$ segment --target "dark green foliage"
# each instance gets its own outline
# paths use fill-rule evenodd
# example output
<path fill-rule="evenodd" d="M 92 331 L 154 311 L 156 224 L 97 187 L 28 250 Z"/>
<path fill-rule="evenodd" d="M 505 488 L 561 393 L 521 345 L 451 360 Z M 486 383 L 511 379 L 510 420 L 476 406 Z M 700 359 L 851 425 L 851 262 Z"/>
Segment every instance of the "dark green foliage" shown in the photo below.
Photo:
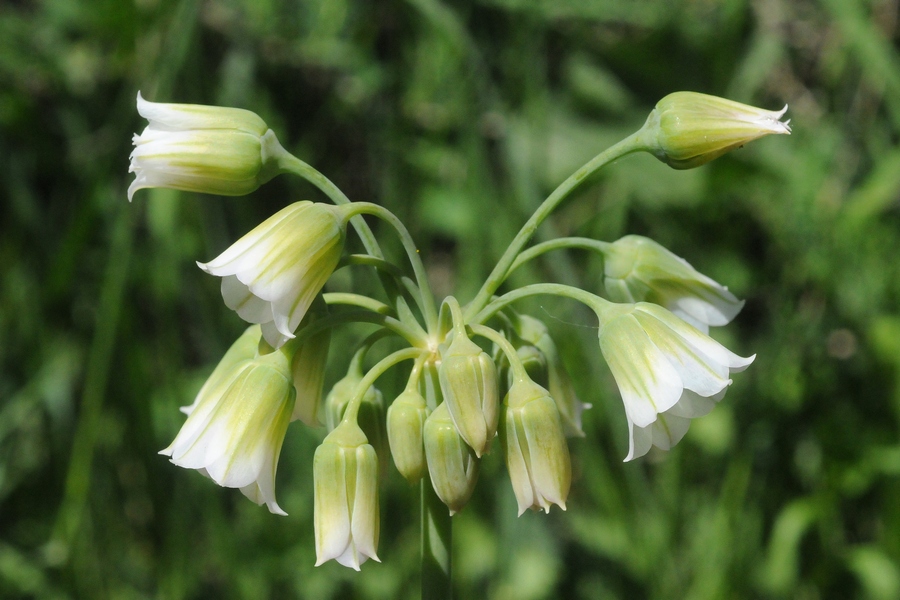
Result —
<path fill-rule="evenodd" d="M 195 268 L 289 201 L 322 198 L 306 183 L 282 176 L 243 200 L 146 189 L 127 204 L 129 137 L 143 127 L 133 104 L 138 89 L 150 100 L 241 106 L 258 112 L 290 150 L 329 176 L 353 199 L 383 203 L 406 222 L 420 246 L 436 292 L 469 300 L 521 223 L 554 186 L 592 156 L 639 127 L 658 98 L 684 88 L 776 109 L 789 102 L 794 135 L 764 139 L 695 171 L 675 172 L 648 156 L 631 156 L 609 167 L 550 220 L 541 233 L 614 239 L 629 232 L 650 236 L 748 300 L 738 320 L 713 335 L 741 354 L 759 356 L 712 414 L 698 421 L 676 449 L 623 465 L 628 442 L 623 408 L 597 346 L 593 315 L 563 301 L 534 302 L 530 311 L 550 325 L 582 400 L 595 404 L 585 415 L 586 438 L 572 440 L 573 484 L 567 512 L 517 514 L 499 451 L 486 458 L 472 503 L 455 518 L 455 580 L 460 598 L 900 598 L 900 262 L 894 257 L 900 245 L 900 65 L 897 6 L 886 0 L 583 0 L 386 0 L 136 0 L 25 0 L 0 4 L 0 598 L 415 598 L 418 593 L 418 496 L 392 468 L 382 487 L 382 565 L 370 561 L 359 575 L 332 562 L 313 569 L 312 455 L 324 432 L 295 424 L 289 430 L 278 472 L 278 501 L 290 516 L 280 518 L 158 455 L 184 422 L 176 407 L 187 404 L 244 324 L 220 302 L 218 281 Z M 515 274 L 516 284 L 542 278 L 600 289 L 600 261 L 574 252 L 539 261 Z M 368 329 L 339 332 L 332 344 L 328 387 L 344 373 L 352 346 Z M 377 289 L 372 275 L 359 268 L 339 272 L 331 287 Z M 403 259 L 393 233 L 373 222 L 392 257 Z M 401 390 L 403 372 L 378 384 L 390 399 Z"/>

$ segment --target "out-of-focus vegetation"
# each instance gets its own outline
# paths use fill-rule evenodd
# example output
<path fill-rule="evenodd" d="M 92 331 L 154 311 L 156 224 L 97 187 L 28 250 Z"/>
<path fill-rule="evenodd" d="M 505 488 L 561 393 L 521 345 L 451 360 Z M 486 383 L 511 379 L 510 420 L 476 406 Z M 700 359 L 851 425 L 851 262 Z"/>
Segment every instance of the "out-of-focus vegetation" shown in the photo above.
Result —
<path fill-rule="evenodd" d="M 352 199 L 379 202 L 402 216 L 417 239 L 437 292 L 468 300 L 523 220 L 555 185 L 594 154 L 639 127 L 657 99 L 674 90 L 703 91 L 776 110 L 788 102 L 795 134 L 763 140 L 694 171 L 674 172 L 648 156 L 631 156 L 609 167 L 544 227 L 549 232 L 612 240 L 628 232 L 649 235 L 748 300 L 744 313 L 714 336 L 755 361 L 712 414 L 698 421 L 676 449 L 624 465 L 628 436 L 621 401 L 599 354 L 592 315 L 560 300 L 531 305 L 557 336 L 582 399 L 595 405 L 585 416 L 586 438 L 570 441 L 575 475 L 567 512 L 517 516 L 499 452 L 487 458 L 473 503 L 454 519 L 456 587 L 460 598 L 899 598 L 900 594 L 900 265 L 900 65 L 897 0 L 420 0 L 369 2 L 342 0 L 25 0 L 0 4 L 0 597 L 111 598 L 417 597 L 418 591 L 418 497 L 393 470 L 382 486 L 382 564 L 366 563 L 360 575 L 333 563 L 314 569 L 311 461 L 324 432 L 295 424 L 289 430 L 278 474 L 278 499 L 290 516 L 281 518 L 157 455 L 183 423 L 180 413 L 244 324 L 221 303 L 217 281 L 195 268 L 267 216 L 294 199 L 322 199 L 309 184 L 282 176 L 247 198 L 217 198 L 159 190 L 138 192 L 131 206 L 125 200 L 130 135 L 143 127 L 133 104 L 138 88 L 150 100 L 241 106 L 262 114 L 287 148 L 331 177 Z M 575 252 L 536 263 L 515 276 L 518 284 L 540 276 L 599 289 L 599 260 Z M 339 376 L 364 328 L 347 331 L 332 344 L 330 386 Z M 375 286 L 366 272 L 343 270 L 332 287 Z"/>

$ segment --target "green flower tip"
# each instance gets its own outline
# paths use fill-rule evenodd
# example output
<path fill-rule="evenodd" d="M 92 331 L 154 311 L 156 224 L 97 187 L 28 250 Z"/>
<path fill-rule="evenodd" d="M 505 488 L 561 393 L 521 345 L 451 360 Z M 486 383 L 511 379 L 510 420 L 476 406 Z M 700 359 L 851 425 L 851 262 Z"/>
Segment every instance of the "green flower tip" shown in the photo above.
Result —
<path fill-rule="evenodd" d="M 714 96 L 692 92 L 675 92 L 660 100 L 650 115 L 644 127 L 649 151 L 662 161 L 676 169 L 690 169 L 704 164 L 751 141 L 770 134 L 791 134 L 790 122 L 780 120 L 787 110 L 787 105 L 779 111 L 769 111 Z"/>

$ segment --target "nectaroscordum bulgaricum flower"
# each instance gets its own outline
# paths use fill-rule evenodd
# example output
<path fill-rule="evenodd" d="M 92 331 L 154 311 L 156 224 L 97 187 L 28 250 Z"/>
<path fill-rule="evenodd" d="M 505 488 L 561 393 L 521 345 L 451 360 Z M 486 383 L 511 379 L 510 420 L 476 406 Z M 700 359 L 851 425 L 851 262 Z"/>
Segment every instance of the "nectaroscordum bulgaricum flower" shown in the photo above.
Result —
<path fill-rule="evenodd" d="M 346 221 L 341 207 L 304 201 L 292 204 L 273 215 L 241 238 L 212 261 L 198 264 L 205 272 L 222 277 L 221 291 L 226 305 L 247 322 L 261 324 L 263 335 L 268 343 L 277 349 L 290 339 L 313 301 L 338 264 L 346 237 Z"/>
<path fill-rule="evenodd" d="M 571 467 L 570 458 L 560 417 L 556 404 L 547 390 L 530 380 L 520 379 L 513 383 L 504 401 L 501 411 L 500 435 L 509 474 L 517 501 L 519 516 L 528 508 L 542 509 L 547 513 L 553 503 L 564 509 L 571 482 Z"/>
<path fill-rule="evenodd" d="M 608 364 L 621 393 L 630 430 L 629 450 L 626 461 L 642 456 L 654 445 L 666 450 L 679 441 L 688 429 L 689 419 L 705 415 L 723 395 L 730 383 L 729 373 L 744 370 L 756 357 L 742 358 L 660 306 L 648 303 L 616 304 L 600 301 L 595 309 L 599 318 L 599 340 L 602 353 Z"/>
<path fill-rule="evenodd" d="M 275 156 L 283 151 L 274 134 L 260 117 L 254 113 L 243 109 L 196 105 L 146 102 L 138 92 L 137 108 L 140 115 L 148 120 L 149 124 L 141 134 L 133 137 L 134 148 L 129 169 L 137 175 L 128 190 L 129 201 L 138 189 L 158 187 L 230 196 L 248 194 L 279 173 Z"/>
<path fill-rule="evenodd" d="M 314 471 L 314 514 L 317 566 L 333 559 L 345 566 L 360 570 L 360 565 L 370 558 L 380 562 L 377 556 L 377 549 L 379 534 L 379 503 L 377 490 L 378 460 L 375 451 L 358 425 L 351 421 L 345 421 L 332 431 L 315 452 L 313 467 Z"/>
<path fill-rule="evenodd" d="M 199 470 L 224 487 L 240 488 L 245 495 L 259 504 L 265 503 L 273 514 L 285 514 L 276 502 L 274 485 L 278 459 L 294 405 L 295 393 L 291 377 L 289 358 L 279 351 L 260 356 L 249 344 L 260 339 L 259 327 L 252 327 L 233 345 L 200 393 L 197 402 L 187 409 L 188 417 L 172 444 L 159 453 L 169 456 L 175 465 Z"/>
<path fill-rule="evenodd" d="M 453 339 L 448 348 L 441 353 L 441 363 L 438 371 L 441 391 L 450 416 L 460 435 L 473 450 L 478 457 L 487 452 L 496 433 L 499 416 L 499 389 L 497 369 L 489 355 L 467 337 L 464 329 L 460 327 L 455 331 Z"/>
<path fill-rule="evenodd" d="M 780 120 L 787 110 L 786 105 L 781 111 L 770 111 L 714 96 L 692 92 L 675 92 L 660 100 L 650 115 L 643 129 L 648 150 L 663 162 L 676 169 L 687 169 L 697 167 L 749 142 L 769 134 L 791 134 L 789 122 Z"/>
<path fill-rule="evenodd" d="M 616 302 L 635 302 L 646 301 L 661 305 L 705 333 L 712 326 L 721 326 L 730 322 L 742 309 L 744 302 L 739 300 L 724 286 L 697 271 L 688 263 L 651 239 L 636 235 L 628 235 L 604 247 L 604 285 L 610 299 Z"/>

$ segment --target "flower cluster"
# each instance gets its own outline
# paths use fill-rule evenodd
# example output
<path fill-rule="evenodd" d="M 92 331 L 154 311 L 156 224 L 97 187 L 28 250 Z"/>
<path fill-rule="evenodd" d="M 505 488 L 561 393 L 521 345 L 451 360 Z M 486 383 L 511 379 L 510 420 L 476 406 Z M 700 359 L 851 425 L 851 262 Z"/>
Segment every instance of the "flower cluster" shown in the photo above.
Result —
<path fill-rule="evenodd" d="M 727 325 L 744 306 L 731 292 L 649 238 L 630 235 L 612 243 L 568 237 L 526 248 L 535 229 L 592 171 L 630 152 L 647 151 L 676 168 L 696 167 L 737 146 L 770 133 L 789 133 L 782 115 L 699 94 L 677 92 L 660 101 L 643 128 L 578 171 L 545 201 L 511 244 L 474 299 L 463 305 L 451 296 L 438 303 L 432 295 L 419 253 L 402 222 L 380 205 L 350 201 L 322 175 L 283 149 L 260 117 L 239 109 L 157 104 L 138 98 L 138 110 L 151 124 L 134 141 L 131 170 L 138 174 L 128 193 L 149 186 L 219 194 L 244 195 L 280 172 L 300 175 L 318 187 L 334 204 L 299 201 L 275 213 L 200 268 L 220 279 L 224 303 L 252 326 L 232 345 L 186 412 L 188 418 L 170 446 L 161 452 L 177 465 L 198 470 L 221 486 L 236 488 L 274 513 L 285 514 L 275 500 L 275 470 L 289 423 L 297 419 L 314 428 L 324 422 L 330 430 L 313 458 L 317 565 L 332 559 L 357 571 L 368 558 L 378 560 L 379 514 L 378 484 L 392 459 L 400 474 L 445 505 L 445 517 L 463 510 L 472 495 L 482 464 L 499 445 L 520 513 L 565 506 L 573 474 L 566 438 L 585 436 L 581 415 L 585 409 L 548 327 L 535 317 L 515 311 L 511 303 L 540 293 L 582 301 L 597 314 L 599 349 L 620 390 L 629 428 L 628 461 L 646 454 L 653 445 L 667 451 L 686 434 L 690 420 L 709 413 L 731 384 L 730 374 L 744 369 L 754 360 L 736 355 L 708 336 L 709 327 Z M 595 250 L 603 255 L 605 298 L 571 286 L 540 283 L 496 294 L 514 268 L 546 251 L 563 248 Z M 322 394 L 332 328 L 359 320 L 378 328 L 353 350 L 345 376 Z M 322 292 L 337 267 L 376 268 L 385 287 L 387 302 L 357 294 Z M 412 272 L 387 260 L 361 213 L 386 221 L 400 238 Z M 379 376 L 405 361 L 412 361 L 405 389 L 392 397 L 375 388 Z M 372 348 L 388 335 L 404 341 L 404 347 L 365 367 Z M 360 236 L 367 254 L 346 256 L 343 250 L 349 224 Z"/>

